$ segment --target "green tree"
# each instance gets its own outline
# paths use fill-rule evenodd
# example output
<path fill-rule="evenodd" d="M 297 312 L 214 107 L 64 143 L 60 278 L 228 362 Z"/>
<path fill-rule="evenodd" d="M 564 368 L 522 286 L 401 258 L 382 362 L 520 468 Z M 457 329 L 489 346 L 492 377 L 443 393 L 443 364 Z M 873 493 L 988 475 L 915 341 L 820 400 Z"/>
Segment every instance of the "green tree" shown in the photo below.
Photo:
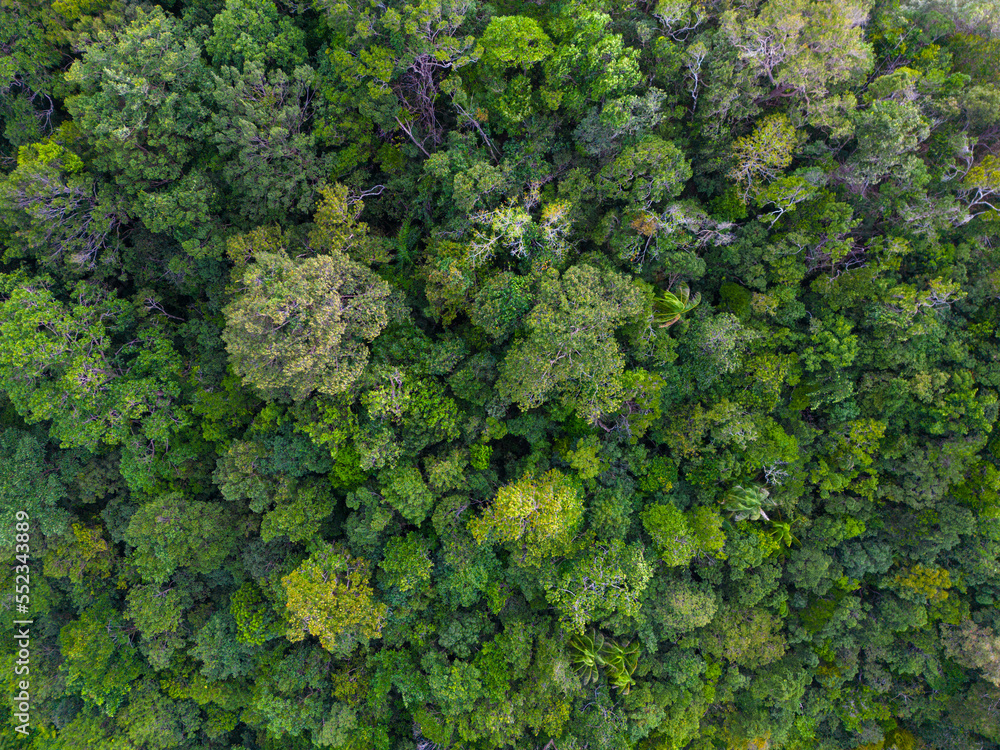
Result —
<path fill-rule="evenodd" d="M 786 115 L 774 115 L 766 118 L 758 124 L 751 135 L 737 139 L 733 145 L 733 157 L 734 165 L 728 176 L 738 184 L 744 202 L 762 192 L 770 182 L 778 178 L 782 170 L 791 164 L 797 146 L 798 136 Z"/>
<path fill-rule="evenodd" d="M 528 335 L 513 345 L 502 364 L 497 389 L 500 394 L 514 401 L 524 410 L 534 407 L 557 395 L 581 417 L 591 422 L 618 408 L 623 395 L 622 378 L 625 363 L 614 335 L 617 329 L 648 315 L 649 302 L 637 286 L 620 274 L 600 271 L 588 264 L 570 267 L 559 279 L 554 273 L 543 280 L 538 302 L 527 321 Z"/>
<path fill-rule="evenodd" d="M 385 299 L 389 292 L 385 282 L 340 252 L 298 260 L 289 256 L 283 236 L 274 230 L 256 230 L 249 241 L 261 249 L 254 249 L 253 260 L 241 268 L 236 279 L 236 297 L 224 310 L 227 325 L 222 334 L 235 372 L 267 398 L 302 400 L 317 392 L 331 396 L 349 389 L 365 369 L 368 359 L 367 343 L 374 339 L 387 323 Z"/>
<path fill-rule="evenodd" d="M 6 558 L 15 552 L 17 513 L 26 514 L 31 528 L 45 536 L 54 538 L 68 530 L 70 514 L 60 506 L 60 501 L 65 497 L 66 491 L 58 475 L 48 470 L 44 444 L 31 434 L 14 429 L 7 429 L 0 432 L 0 553 Z"/>
<path fill-rule="evenodd" d="M 207 104 L 208 74 L 198 42 L 183 33 L 180 23 L 157 7 L 150 10 L 137 9 L 128 13 L 129 21 L 112 30 L 100 30 L 86 45 L 85 52 L 68 71 L 67 78 L 79 86 L 79 93 L 67 98 L 65 105 L 94 148 L 93 166 L 110 177 L 133 216 L 138 216 L 151 231 L 171 235 L 191 254 L 204 256 L 215 202 L 214 187 L 204 174 L 193 167 L 204 148 L 210 120 Z"/>
<path fill-rule="evenodd" d="M 312 209 L 317 188 L 330 172 L 330 160 L 320 155 L 317 140 L 308 125 L 315 112 L 314 99 L 319 83 L 317 73 L 306 67 L 297 67 L 290 74 L 280 70 L 267 72 L 257 63 L 248 63 L 242 72 L 225 66 L 218 75 L 213 74 L 212 94 L 217 110 L 212 116 L 212 139 L 222 158 L 221 174 L 227 189 L 226 200 L 230 215 L 239 217 L 240 221 L 257 225 L 267 222 L 288 222 L 290 214 L 302 214 Z"/>
<path fill-rule="evenodd" d="M 628 622 L 639 615 L 642 597 L 652 577 L 653 567 L 646 561 L 643 547 L 638 543 L 627 545 L 617 539 L 605 544 L 595 545 L 585 549 L 562 565 L 557 573 L 547 575 L 544 581 L 546 599 L 557 609 L 564 627 L 569 631 L 582 634 L 589 624 L 613 617 L 619 622 Z"/>
<path fill-rule="evenodd" d="M 293 24 L 290 18 L 279 15 L 277 7 L 269 0 L 227 0 L 223 9 L 212 19 L 213 33 L 204 46 L 216 66 L 233 65 L 244 68 L 249 64 L 272 65 L 289 69 L 304 62 L 307 54 L 304 45 L 304 33 Z"/>
<path fill-rule="evenodd" d="M 62 627 L 59 637 L 61 650 L 64 660 L 62 667 L 69 688 L 78 692 L 89 703 L 97 707 L 110 716 L 114 715 L 133 688 L 133 683 L 145 670 L 117 614 L 105 599 L 86 609 L 78 618 Z"/>
<path fill-rule="evenodd" d="M 168 580 L 179 567 L 186 567 L 197 573 L 208 573 L 216 569 L 234 551 L 240 531 L 233 524 L 231 511 L 222 504 L 188 500 L 180 493 L 170 493 L 142 505 L 130 520 L 125 536 L 129 544 L 135 548 L 131 558 L 144 579 L 155 584 L 161 584 Z"/>
<path fill-rule="evenodd" d="M 102 252 L 114 248 L 116 232 L 123 220 L 120 210 L 98 188 L 98 183 L 85 170 L 83 161 L 68 145 L 76 145 L 80 140 L 78 132 L 64 125 L 57 133 L 44 142 L 25 145 L 18 149 L 17 166 L 0 186 L 0 204 L 5 209 L 0 220 L 11 232 L 6 256 L 11 257 L 17 254 L 37 257 L 51 267 L 58 267 L 60 262 L 66 264 L 75 272 L 94 269 Z"/>
<path fill-rule="evenodd" d="M 738 51 L 743 62 L 749 65 L 756 75 L 766 77 L 773 88 L 773 95 L 798 94 L 806 98 L 821 100 L 827 96 L 829 87 L 866 74 L 872 65 L 872 49 L 865 41 L 860 27 L 867 16 L 867 6 L 859 2 L 849 2 L 836 5 L 812 0 L 768 0 L 759 6 L 759 13 L 750 16 L 734 11 L 723 13 L 721 17 L 723 29 L 729 41 Z"/>
<path fill-rule="evenodd" d="M 697 552 L 697 546 L 690 527 L 682 511 L 672 504 L 648 506 L 641 514 L 643 525 L 653 541 L 661 557 L 669 567 L 687 565 Z"/>
<path fill-rule="evenodd" d="M 0 277 L 0 384 L 17 409 L 30 423 L 51 419 L 51 436 L 66 446 L 94 448 L 103 443 L 117 446 L 133 434 L 133 426 L 140 421 L 147 427 L 151 441 L 162 445 L 186 420 L 172 402 L 179 394 L 178 377 L 181 363 L 163 330 L 153 326 L 136 331 L 132 307 L 109 289 L 92 282 L 80 282 L 74 288 L 68 304 L 56 298 L 50 277 L 33 279 L 19 274 Z"/>

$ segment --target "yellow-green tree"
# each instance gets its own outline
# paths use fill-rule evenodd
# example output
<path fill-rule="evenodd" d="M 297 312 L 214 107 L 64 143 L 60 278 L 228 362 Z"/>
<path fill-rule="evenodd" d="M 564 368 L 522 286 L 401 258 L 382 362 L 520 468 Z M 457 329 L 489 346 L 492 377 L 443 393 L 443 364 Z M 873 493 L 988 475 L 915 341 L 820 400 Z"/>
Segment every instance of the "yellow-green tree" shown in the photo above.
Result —
<path fill-rule="evenodd" d="M 471 521 L 468 528 L 477 542 L 497 541 L 506 544 L 521 561 L 531 565 L 538 565 L 544 558 L 564 554 L 571 549 L 573 538 L 582 521 L 583 503 L 580 494 L 567 477 L 557 470 L 552 470 L 539 477 L 528 474 L 499 490 L 496 498 L 484 515 Z"/>
<path fill-rule="evenodd" d="M 796 132 L 786 115 L 781 114 L 765 117 L 750 135 L 737 139 L 733 146 L 734 165 L 729 176 L 738 183 L 740 194 L 745 202 L 762 190 L 766 183 L 777 178 L 782 170 L 791 164 L 797 141 Z"/>
<path fill-rule="evenodd" d="M 288 639 L 295 642 L 303 639 L 307 633 L 318 637 L 323 648 L 343 657 L 357 646 L 380 637 L 388 607 L 374 599 L 367 563 L 362 559 L 354 558 L 346 551 L 331 544 L 313 554 L 288 575 L 281 579 L 287 599 Z"/>

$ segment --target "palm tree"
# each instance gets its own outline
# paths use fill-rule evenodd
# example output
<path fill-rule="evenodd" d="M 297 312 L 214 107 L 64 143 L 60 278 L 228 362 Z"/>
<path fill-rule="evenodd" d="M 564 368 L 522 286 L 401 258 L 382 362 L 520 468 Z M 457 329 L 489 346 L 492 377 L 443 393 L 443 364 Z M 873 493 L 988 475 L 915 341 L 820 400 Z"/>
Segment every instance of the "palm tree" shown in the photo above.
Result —
<path fill-rule="evenodd" d="M 609 641 L 604 650 L 604 661 L 606 665 L 610 682 L 618 688 L 621 695 L 627 695 L 635 682 L 632 676 L 637 666 L 639 650 L 638 644 L 627 643 L 623 646 Z"/>
<path fill-rule="evenodd" d="M 662 291 L 660 297 L 654 301 L 653 309 L 654 313 L 654 321 L 662 327 L 668 327 L 679 321 L 682 315 L 694 309 L 700 302 L 701 297 L 700 293 L 696 293 L 692 301 L 689 286 L 682 285 L 676 295 L 669 291 Z"/>
<path fill-rule="evenodd" d="M 749 520 L 756 521 L 762 518 L 767 521 L 771 520 L 764 510 L 764 506 L 773 507 L 778 503 L 769 498 L 770 492 L 762 487 L 753 486 L 746 488 L 738 485 L 729 490 L 722 502 L 724 510 L 732 514 L 733 520 Z"/>
<path fill-rule="evenodd" d="M 570 640 L 570 646 L 574 653 L 570 661 L 577 667 L 584 686 L 597 680 L 599 667 L 605 664 L 602 652 L 604 644 L 604 638 L 600 633 L 592 630 L 590 635 L 574 635 Z"/>

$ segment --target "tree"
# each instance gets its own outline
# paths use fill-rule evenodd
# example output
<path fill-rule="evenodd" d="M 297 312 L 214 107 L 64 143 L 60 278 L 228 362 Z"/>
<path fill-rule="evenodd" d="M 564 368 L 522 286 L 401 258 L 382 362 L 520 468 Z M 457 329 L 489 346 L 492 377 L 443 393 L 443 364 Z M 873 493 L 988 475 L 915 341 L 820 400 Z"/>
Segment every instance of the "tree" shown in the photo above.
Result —
<path fill-rule="evenodd" d="M 154 325 L 136 330 L 131 305 L 100 284 L 82 281 L 73 288 L 69 303 L 60 301 L 53 292 L 53 281 L 48 277 L 32 279 L 20 273 L 0 278 L 0 383 L 17 409 L 29 422 L 52 420 L 51 435 L 65 446 L 95 448 L 102 443 L 117 446 L 133 434 L 134 423 L 141 422 L 148 426 L 153 443 L 162 445 L 186 420 L 172 402 L 179 394 L 177 379 L 181 364 L 168 338 Z"/>
<path fill-rule="evenodd" d="M 386 132 L 402 131 L 426 157 L 444 141 L 445 128 L 438 114 L 437 103 L 442 87 L 442 79 L 479 59 L 481 51 L 473 36 L 459 34 L 474 6 L 469 0 L 447 0 L 443 3 L 420 1 L 397 3 L 387 10 L 374 0 L 353 6 L 340 2 L 326 3 L 333 27 L 344 30 L 348 42 L 330 49 L 330 58 L 341 79 L 343 90 L 337 98 L 342 100 L 345 109 L 357 108 Z M 457 83 L 457 75 L 450 82 Z"/>
<path fill-rule="evenodd" d="M 47 470 L 44 444 L 31 434 L 14 429 L 0 430 L 0 554 L 7 558 L 15 551 L 18 515 L 24 514 L 30 522 L 30 527 L 53 539 L 67 530 L 71 515 L 58 504 L 67 493 L 58 475 Z"/>
<path fill-rule="evenodd" d="M 367 563 L 332 545 L 325 545 L 281 580 L 287 598 L 288 622 L 287 637 L 293 642 L 302 640 L 307 633 L 318 637 L 323 648 L 341 657 L 346 656 L 358 646 L 380 636 L 386 617 L 387 607 L 373 598 Z"/>
<path fill-rule="evenodd" d="M 144 672 L 142 664 L 116 613 L 106 599 L 96 603 L 82 612 L 78 618 L 62 627 L 59 637 L 61 651 L 65 660 L 63 666 L 68 686 L 78 691 L 87 702 L 97 707 L 109 716 L 113 716 L 133 688 L 133 682 Z"/>
<path fill-rule="evenodd" d="M 761 519 L 770 520 L 765 511 L 764 507 L 772 507 L 777 503 L 769 498 L 770 492 L 762 487 L 753 486 L 746 488 L 738 485 L 727 492 L 722 501 L 724 510 L 732 515 L 733 519 L 738 521 L 747 519 L 755 521 Z"/>
<path fill-rule="evenodd" d="M 605 544 L 595 545 L 584 549 L 561 566 L 558 572 L 548 574 L 543 582 L 546 598 L 559 612 L 562 623 L 568 631 L 582 634 L 590 623 L 613 617 L 619 622 L 625 623 L 638 616 L 643 594 L 652 577 L 652 567 L 645 559 L 643 547 L 639 544 L 626 545 L 617 539 Z"/>
<path fill-rule="evenodd" d="M 47 265 L 56 268 L 61 261 L 75 271 L 95 269 L 101 252 L 114 247 L 122 218 L 117 207 L 109 204 L 94 178 L 85 171 L 83 162 L 69 145 L 79 140 L 69 128 L 62 128 L 59 134 L 42 143 L 26 145 L 18 149 L 17 166 L 0 186 L 0 203 L 5 209 L 1 219 L 11 232 L 11 246 L 7 252 L 12 255 L 17 247 L 23 254 L 38 257 Z"/>
<path fill-rule="evenodd" d="M 426 539 L 411 531 L 405 538 L 397 537 L 389 540 L 385 549 L 385 557 L 379 567 L 388 581 L 402 592 L 406 593 L 424 587 L 431 578 L 434 564 L 430 557 L 430 550 Z"/>
<path fill-rule="evenodd" d="M 482 99 L 491 116 L 502 125 L 509 127 L 518 125 L 544 106 L 538 92 L 533 90 L 529 72 L 553 53 L 554 46 L 537 21 L 525 16 L 494 16 L 478 41 L 484 51 L 475 71 L 486 89 Z M 456 96 L 455 106 L 468 122 L 472 113 L 466 113 L 463 105 Z"/>
<path fill-rule="evenodd" d="M 612 164 L 602 170 L 599 177 L 602 190 L 611 197 L 624 200 L 631 210 L 649 210 L 666 199 L 674 198 L 681 193 L 692 174 L 690 166 L 683 154 L 674 144 L 653 136 L 646 136 L 634 146 L 625 149 Z"/>
<path fill-rule="evenodd" d="M 233 526 L 231 512 L 223 504 L 186 500 L 182 493 L 170 493 L 142 505 L 129 522 L 125 540 L 136 549 L 131 557 L 144 579 L 152 583 L 161 584 L 168 580 L 179 567 L 184 566 L 197 573 L 208 573 L 216 569 L 234 550 L 240 530 Z"/>
<path fill-rule="evenodd" d="M 662 327 L 668 327 L 679 321 L 682 315 L 694 309 L 700 303 L 701 295 L 697 292 L 692 302 L 690 295 L 690 290 L 686 285 L 679 288 L 679 296 L 669 291 L 663 291 L 653 304 L 654 320 Z"/>
<path fill-rule="evenodd" d="M 687 565 L 697 552 L 696 544 L 690 527 L 682 512 L 672 504 L 659 504 L 647 507 L 641 514 L 643 525 L 653 541 L 661 557 L 669 567 Z"/>
<path fill-rule="evenodd" d="M 315 72 L 302 65 L 289 74 L 281 70 L 266 72 L 258 63 L 247 63 L 242 72 L 232 67 L 224 67 L 218 76 L 214 74 L 212 95 L 218 110 L 212 116 L 212 139 L 223 158 L 222 176 L 228 189 L 227 204 L 231 206 L 229 213 L 252 225 L 259 225 L 265 222 L 288 222 L 290 212 L 304 213 L 312 209 L 317 187 L 331 170 L 330 160 L 320 155 L 316 137 L 307 125 L 315 114 L 314 98 L 320 82 Z"/>
<path fill-rule="evenodd" d="M 956 626 L 942 626 L 942 640 L 945 646 L 945 653 L 964 667 L 978 669 L 986 680 L 995 685 L 1000 686 L 1000 639 L 992 628 L 981 626 L 966 617 Z"/>
<path fill-rule="evenodd" d="M 268 63 L 289 69 L 304 62 L 307 54 L 304 45 L 305 36 L 301 29 L 295 27 L 288 16 L 279 16 L 277 7 L 269 0 L 227 0 L 224 9 L 213 18 L 213 33 L 206 43 L 206 49 L 216 66 L 234 65 L 244 70 L 251 63 L 263 67 Z"/>
<path fill-rule="evenodd" d="M 552 470 L 537 478 L 530 473 L 513 483 L 500 488 L 495 499 L 484 515 L 469 522 L 469 530 L 478 543 L 496 540 L 507 545 L 523 564 L 538 565 L 546 558 L 568 554 L 572 550 L 574 537 L 582 522 L 583 502 L 577 489 L 559 470 Z"/>
<path fill-rule="evenodd" d="M 976 215 L 1000 211 L 1000 165 L 1000 158 L 990 154 L 983 158 L 981 162 L 971 169 L 963 178 L 961 194 L 968 202 L 970 210 Z"/>
<path fill-rule="evenodd" d="M 556 394 L 581 417 L 593 423 L 603 414 L 613 411 L 621 404 L 624 362 L 614 334 L 617 329 L 648 314 L 648 302 L 638 287 L 618 273 L 601 271 L 588 265 L 570 267 L 560 278 L 554 273 L 544 278 L 538 302 L 527 320 L 528 335 L 512 346 L 501 366 L 501 375 L 496 387 L 500 394 L 514 401 L 524 410 L 540 405 Z"/>
<path fill-rule="evenodd" d="M 826 97 L 830 86 L 867 74 L 872 64 L 872 49 L 864 40 L 861 28 L 867 17 L 867 7 L 858 1 L 835 4 L 813 0 L 768 0 L 759 6 L 759 13 L 749 17 L 732 10 L 722 14 L 722 25 L 729 42 L 737 49 L 742 60 L 759 76 L 764 76 L 773 88 L 771 96 L 784 96 L 795 94 L 820 101 Z"/>
<path fill-rule="evenodd" d="M 129 11 L 129 20 L 112 31 L 102 30 L 87 44 L 83 56 L 73 64 L 66 76 L 80 87 L 80 93 L 67 98 L 66 105 L 79 129 L 90 139 L 95 152 L 92 166 L 108 175 L 118 188 L 130 214 L 141 218 L 151 231 L 168 233 L 193 255 L 203 255 L 215 201 L 214 188 L 201 172 L 191 168 L 204 147 L 210 121 L 207 103 L 208 73 L 197 41 L 184 35 L 178 21 L 158 8 Z"/>
<path fill-rule="evenodd" d="M 373 340 L 388 322 L 385 300 L 389 293 L 386 283 L 340 252 L 299 260 L 289 257 L 284 237 L 276 230 L 255 230 L 248 240 L 259 248 L 254 250 L 253 260 L 240 269 L 236 282 L 237 296 L 224 310 L 226 325 L 223 334 L 234 370 L 267 398 L 302 400 L 317 392 L 331 396 L 349 389 L 365 369 L 368 358 L 367 343 Z"/>
<path fill-rule="evenodd" d="M 731 608 L 723 611 L 713 622 L 713 638 L 718 640 L 718 645 L 721 649 L 721 655 L 728 661 L 741 665 L 756 668 L 770 664 L 780 659 L 786 651 L 786 638 L 781 634 L 780 621 L 769 613 L 760 609 L 743 609 Z"/>
<path fill-rule="evenodd" d="M 890 101 L 874 101 L 869 108 L 858 111 L 855 118 L 858 147 L 849 162 L 856 170 L 856 175 L 851 180 L 865 189 L 887 174 L 894 173 L 918 179 L 923 171 L 919 159 L 911 153 L 930 136 L 929 123 L 915 103 L 907 101 Z"/>
<path fill-rule="evenodd" d="M 739 186 L 743 201 L 748 202 L 750 198 L 764 191 L 767 183 L 778 178 L 780 172 L 791 164 L 798 138 L 796 132 L 786 115 L 773 115 L 767 117 L 756 127 L 751 135 L 737 139 L 733 146 L 733 159 L 735 163 L 729 175 Z"/>
<path fill-rule="evenodd" d="M 638 50 L 625 44 L 622 35 L 607 32 L 612 20 L 608 14 L 588 9 L 583 10 L 566 8 L 550 23 L 556 41 L 555 50 L 544 63 L 546 83 L 543 95 L 551 109 L 560 108 L 571 116 L 578 117 L 592 104 L 626 95 L 641 84 L 641 76 L 638 61 Z"/>

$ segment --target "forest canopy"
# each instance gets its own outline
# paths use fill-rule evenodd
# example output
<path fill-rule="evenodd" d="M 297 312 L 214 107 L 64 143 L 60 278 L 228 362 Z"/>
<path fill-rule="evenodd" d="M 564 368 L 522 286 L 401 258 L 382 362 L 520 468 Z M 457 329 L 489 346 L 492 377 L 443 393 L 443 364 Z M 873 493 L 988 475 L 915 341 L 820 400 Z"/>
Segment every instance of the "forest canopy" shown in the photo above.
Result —
<path fill-rule="evenodd" d="M 68 750 L 987 750 L 1000 744 L 1000 301 L 1000 4 L 992 0 L 201 0 L 0 0 L 0 603 L 9 623 L 30 620 L 30 658 L 14 637 L 0 638 L 3 747 Z"/>

